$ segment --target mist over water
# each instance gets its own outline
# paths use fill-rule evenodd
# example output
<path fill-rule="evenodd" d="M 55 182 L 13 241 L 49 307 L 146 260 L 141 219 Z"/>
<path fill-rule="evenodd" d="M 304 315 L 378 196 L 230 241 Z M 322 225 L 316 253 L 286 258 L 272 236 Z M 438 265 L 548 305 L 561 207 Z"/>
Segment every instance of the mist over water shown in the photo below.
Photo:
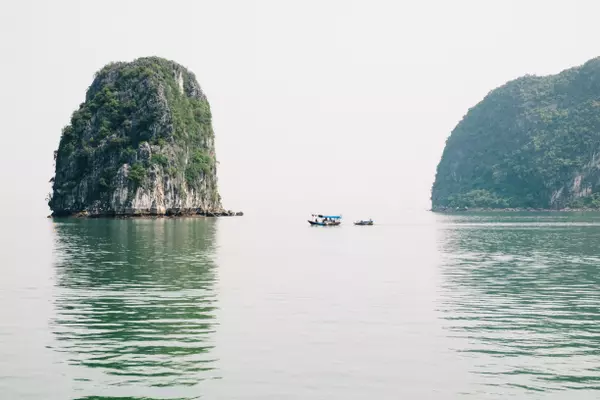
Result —
<path fill-rule="evenodd" d="M 0 208 L 4 211 L 0 231 L 0 400 L 296 399 L 475 399 L 596 398 L 600 377 L 598 287 L 600 214 L 490 214 L 445 216 L 428 213 L 430 190 L 445 140 L 462 117 L 492 89 L 524 74 L 550 75 L 597 57 L 597 1 L 582 0 L 565 7 L 565 2 L 538 0 L 405 2 L 345 0 L 303 2 L 261 1 L 214 2 L 185 0 L 168 4 L 154 0 L 59 1 L 25 0 L 0 4 L 1 75 L 6 78 L 0 103 L 3 114 L 0 153 Z M 47 196 L 62 129 L 83 100 L 96 71 L 108 63 L 153 55 L 175 60 L 193 71 L 209 99 L 215 133 L 220 192 L 225 207 L 246 212 L 242 219 L 48 220 Z M 331 229 L 310 228 L 305 220 L 311 212 L 344 214 L 344 226 Z M 353 227 L 352 219 L 374 218 L 375 227 Z"/>

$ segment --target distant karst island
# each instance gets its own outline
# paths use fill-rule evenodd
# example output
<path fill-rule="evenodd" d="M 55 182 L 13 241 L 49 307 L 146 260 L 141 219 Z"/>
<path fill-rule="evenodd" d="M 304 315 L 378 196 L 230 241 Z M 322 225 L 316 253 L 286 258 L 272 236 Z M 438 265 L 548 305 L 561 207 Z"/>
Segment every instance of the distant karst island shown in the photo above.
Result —
<path fill-rule="evenodd" d="M 600 209 L 600 58 L 595 58 L 578 67 L 568 69 L 556 75 L 541 77 L 528 75 L 509 82 L 491 92 L 479 103 L 471 108 L 451 133 L 438 166 L 431 198 L 433 211 L 449 211 L 473 209 L 514 210 L 531 210 Z"/>
<path fill-rule="evenodd" d="M 95 78 L 87 91 L 85 100 L 73 114 L 70 123 L 63 130 L 58 149 L 55 153 L 55 175 L 52 179 L 53 190 L 48 203 L 54 217 L 71 216 L 155 216 L 204 215 L 208 216 L 241 215 L 223 209 L 217 187 L 216 155 L 209 103 L 193 73 L 175 62 L 156 57 L 147 57 L 128 62 L 110 63 L 96 73 Z"/>

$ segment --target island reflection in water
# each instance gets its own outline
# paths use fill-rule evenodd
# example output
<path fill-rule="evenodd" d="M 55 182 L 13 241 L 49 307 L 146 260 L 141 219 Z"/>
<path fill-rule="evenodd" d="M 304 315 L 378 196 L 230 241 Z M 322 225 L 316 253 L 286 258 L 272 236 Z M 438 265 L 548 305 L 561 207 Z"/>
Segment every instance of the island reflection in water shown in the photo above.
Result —
<path fill-rule="evenodd" d="M 472 376 L 476 381 L 474 386 L 479 388 L 475 394 L 505 396 L 510 393 L 518 396 L 525 390 L 534 393 L 578 389 L 578 393 L 600 389 L 600 276 L 597 269 L 600 264 L 600 220 L 587 217 L 586 222 L 577 221 L 577 217 L 543 216 L 536 217 L 492 216 L 454 217 L 442 232 L 440 247 L 444 260 L 441 270 L 442 280 L 439 307 L 447 326 L 448 334 L 455 342 L 455 349 L 470 360 Z"/>
<path fill-rule="evenodd" d="M 157 220 L 71 220 L 56 224 L 56 317 L 51 323 L 56 340 L 55 351 L 67 353 L 76 392 L 86 399 L 116 398 L 101 396 L 110 394 L 125 398 L 195 398 L 201 394 L 201 388 L 197 386 L 202 380 L 218 378 L 215 361 L 211 356 L 211 339 L 216 327 L 215 265 L 213 261 L 216 223 L 213 219 Z"/>

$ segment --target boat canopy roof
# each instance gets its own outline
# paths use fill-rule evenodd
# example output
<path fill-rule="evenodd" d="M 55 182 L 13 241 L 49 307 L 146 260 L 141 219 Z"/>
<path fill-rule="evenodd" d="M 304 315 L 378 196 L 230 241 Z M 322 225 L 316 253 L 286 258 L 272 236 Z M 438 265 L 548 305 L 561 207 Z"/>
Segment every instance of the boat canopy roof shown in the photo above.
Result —
<path fill-rule="evenodd" d="M 324 215 L 318 214 L 312 214 L 312 215 L 320 218 L 337 219 L 341 219 L 341 216 Z"/>

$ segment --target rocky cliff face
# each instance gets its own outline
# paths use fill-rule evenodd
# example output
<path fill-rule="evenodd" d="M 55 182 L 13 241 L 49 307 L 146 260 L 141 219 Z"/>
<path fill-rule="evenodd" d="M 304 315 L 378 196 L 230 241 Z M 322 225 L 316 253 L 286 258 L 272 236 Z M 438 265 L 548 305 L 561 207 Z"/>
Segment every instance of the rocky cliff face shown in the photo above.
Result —
<path fill-rule="evenodd" d="M 64 128 L 58 149 L 55 153 L 56 171 L 53 180 L 53 192 L 49 204 L 54 216 L 80 214 L 95 216 L 187 214 L 209 214 L 222 212 L 220 197 L 217 190 L 216 162 L 213 131 L 209 104 L 193 74 L 177 63 L 159 58 L 142 58 L 129 63 L 112 63 L 100 70 L 88 90 L 85 101 L 73 114 L 70 125 Z"/>
<path fill-rule="evenodd" d="M 471 108 L 449 137 L 438 168 L 432 192 L 432 209 L 463 208 L 534 208 L 541 209 L 582 208 L 600 208 L 600 57 L 552 76 L 526 76 L 510 82 L 492 91 L 478 104 Z"/>

